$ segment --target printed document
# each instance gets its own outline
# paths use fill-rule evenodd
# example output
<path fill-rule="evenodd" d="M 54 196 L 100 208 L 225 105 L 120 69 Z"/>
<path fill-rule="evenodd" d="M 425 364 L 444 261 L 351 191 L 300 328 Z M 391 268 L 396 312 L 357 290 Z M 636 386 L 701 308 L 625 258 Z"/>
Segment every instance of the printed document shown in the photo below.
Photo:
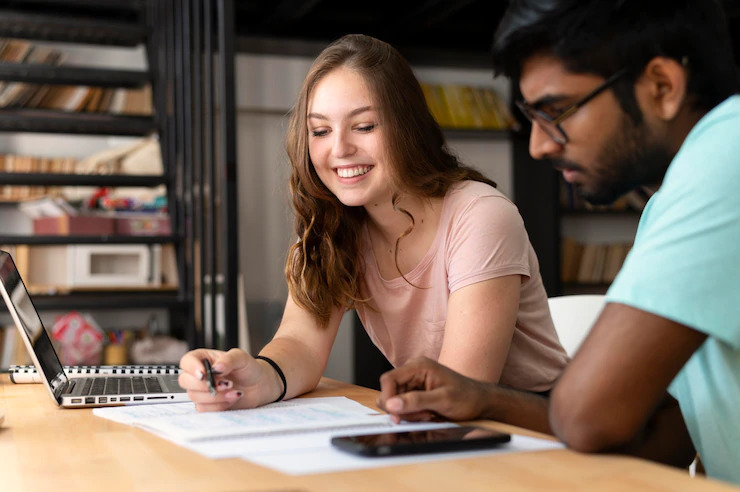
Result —
<path fill-rule="evenodd" d="M 453 423 L 425 422 L 393 424 L 388 416 L 343 397 L 300 398 L 268 405 L 255 409 L 220 412 L 198 413 L 191 402 L 168 404 L 95 408 L 92 413 L 101 417 L 141 428 L 212 459 L 227 458 L 240 458 L 287 474 L 298 475 L 381 467 L 525 451 L 536 451 L 563 448 L 562 444 L 556 441 L 513 435 L 510 443 L 488 450 L 379 458 L 366 458 L 352 455 L 333 448 L 330 443 L 332 436 L 434 429 L 457 426 Z"/>
<path fill-rule="evenodd" d="M 372 426 L 388 422 L 388 417 L 345 397 L 334 397 L 330 398 L 305 398 L 275 403 L 252 409 L 199 413 L 191 402 L 169 404 L 95 408 L 92 412 L 98 416 L 119 422 L 137 426 L 179 443 L 225 438 L 265 436 L 337 428 Z"/>

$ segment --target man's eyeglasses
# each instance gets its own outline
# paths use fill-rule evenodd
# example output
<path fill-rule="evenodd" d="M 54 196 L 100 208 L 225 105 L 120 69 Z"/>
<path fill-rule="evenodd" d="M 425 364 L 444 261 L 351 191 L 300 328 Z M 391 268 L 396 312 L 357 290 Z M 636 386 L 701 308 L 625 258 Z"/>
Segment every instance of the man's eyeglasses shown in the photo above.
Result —
<path fill-rule="evenodd" d="M 581 107 L 605 90 L 610 87 L 621 77 L 627 73 L 627 69 L 622 69 L 607 79 L 600 85 L 584 97 L 561 112 L 558 116 L 554 117 L 541 110 L 525 101 L 516 101 L 516 105 L 530 122 L 538 124 L 555 142 L 562 145 L 566 144 L 569 140 L 566 134 L 560 125 L 563 121 L 573 114 Z"/>

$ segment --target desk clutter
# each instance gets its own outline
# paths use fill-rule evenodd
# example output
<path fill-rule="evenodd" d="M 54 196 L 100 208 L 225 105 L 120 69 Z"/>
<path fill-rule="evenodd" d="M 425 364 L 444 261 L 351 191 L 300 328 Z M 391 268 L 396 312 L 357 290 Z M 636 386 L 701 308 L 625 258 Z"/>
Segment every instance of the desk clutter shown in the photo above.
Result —
<path fill-rule="evenodd" d="M 92 374 L 180 374 L 176 364 L 188 349 L 187 342 L 164 335 L 156 335 L 156 323 L 150 319 L 150 326 L 132 327 L 128 329 L 102 328 L 91 314 L 71 311 L 56 316 L 51 326 L 47 326 L 48 334 L 57 353 L 68 374 L 76 376 Z M 17 328 L 13 325 L 0 326 L 0 367 L 8 368 L 13 382 L 41 382 Z"/>

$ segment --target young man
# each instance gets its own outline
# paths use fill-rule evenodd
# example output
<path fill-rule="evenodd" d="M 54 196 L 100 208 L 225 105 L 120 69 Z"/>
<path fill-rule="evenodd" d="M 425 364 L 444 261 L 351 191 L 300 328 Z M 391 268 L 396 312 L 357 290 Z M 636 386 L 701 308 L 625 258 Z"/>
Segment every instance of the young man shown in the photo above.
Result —
<path fill-rule="evenodd" d="M 691 460 L 695 447 L 711 477 L 740 483 L 740 295 L 740 103 L 738 74 L 734 64 L 726 20 L 716 0 L 600 0 L 514 0 L 496 32 L 493 54 L 496 71 L 518 80 L 524 100 L 517 104 L 531 121 L 530 152 L 537 159 L 548 159 L 591 203 L 606 204 L 639 185 L 658 188 L 643 213 L 633 248 L 607 295 L 607 305 L 549 399 L 471 380 L 427 360 L 417 360 L 382 376 L 380 405 L 398 418 L 423 419 L 435 413 L 455 420 L 480 416 L 504 420 L 539 430 L 550 431 L 574 449 L 585 451 L 621 451 L 682 466 Z"/>

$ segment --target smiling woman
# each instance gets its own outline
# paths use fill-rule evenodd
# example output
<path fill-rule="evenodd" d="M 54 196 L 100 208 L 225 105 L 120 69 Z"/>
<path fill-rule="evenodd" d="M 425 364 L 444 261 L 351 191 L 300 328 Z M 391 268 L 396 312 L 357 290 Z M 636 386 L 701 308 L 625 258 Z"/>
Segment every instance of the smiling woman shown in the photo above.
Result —
<path fill-rule="evenodd" d="M 378 123 L 378 112 L 372 107 L 372 98 L 361 76 L 355 71 L 345 68 L 339 68 L 326 75 L 314 88 L 308 110 L 309 155 L 317 174 L 321 181 L 341 203 L 347 206 L 363 206 L 372 202 L 391 202 L 392 191 L 382 153 L 384 148 L 383 129 Z"/>
<path fill-rule="evenodd" d="M 285 271 L 290 293 L 279 330 L 257 359 L 241 351 L 195 351 L 183 357 L 181 382 L 202 411 L 252 407 L 312 390 L 322 376 L 345 309 L 355 309 L 370 337 L 391 363 L 397 367 L 417 356 L 427 356 L 473 378 L 535 392 L 548 392 L 568 360 L 554 331 L 536 258 L 517 208 L 481 173 L 460 163 L 447 148 L 442 132 L 428 109 L 420 86 L 406 60 L 389 44 L 364 35 L 348 35 L 331 44 L 316 58 L 303 84 L 291 116 L 286 143 L 291 165 L 290 189 L 294 208 L 296 241 L 290 248 Z M 202 359 L 210 358 L 223 388 L 215 398 L 209 395 L 202 380 Z"/>

